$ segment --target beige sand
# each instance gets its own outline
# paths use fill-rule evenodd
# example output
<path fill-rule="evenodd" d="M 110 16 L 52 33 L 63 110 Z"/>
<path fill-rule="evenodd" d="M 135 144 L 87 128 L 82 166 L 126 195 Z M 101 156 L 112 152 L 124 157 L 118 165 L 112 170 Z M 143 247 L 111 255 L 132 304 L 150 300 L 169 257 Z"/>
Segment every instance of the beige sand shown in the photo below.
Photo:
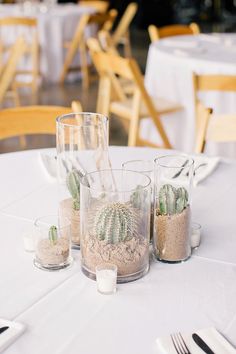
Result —
<path fill-rule="evenodd" d="M 68 218 L 71 222 L 71 235 L 72 243 L 79 246 L 80 244 L 80 210 L 75 210 L 73 207 L 73 202 L 72 198 L 67 198 L 69 199 L 62 200 L 60 203 L 59 210 L 60 216 L 63 220 L 63 218 Z M 62 223 L 63 225 L 63 221 L 62 219 Z"/>
<path fill-rule="evenodd" d="M 188 206 L 182 213 L 169 216 L 167 215 L 155 215 L 155 230 L 154 235 L 156 252 L 159 259 L 169 261 L 178 261 L 183 260 L 189 257 L 190 253 L 189 229 L 190 227 L 190 209 Z"/>
<path fill-rule="evenodd" d="M 101 241 L 89 234 L 85 241 L 83 238 L 81 244 L 81 249 L 83 261 L 84 265 L 92 272 L 95 272 L 95 267 L 102 263 L 112 263 L 117 265 L 118 269 L 118 275 L 120 276 L 129 275 L 140 271 L 146 266 L 149 261 L 149 244 L 147 240 L 138 237 L 134 237 L 127 241 L 114 244 L 107 243 L 107 241 Z"/>
<path fill-rule="evenodd" d="M 48 239 L 44 239 L 39 241 L 36 248 L 36 255 L 38 259 L 42 264 L 47 265 L 52 265 L 61 264 L 66 262 L 69 256 L 70 246 L 70 242 L 68 238 L 66 237 L 62 237 L 57 240 L 56 244 L 52 244 L 50 240 Z"/>

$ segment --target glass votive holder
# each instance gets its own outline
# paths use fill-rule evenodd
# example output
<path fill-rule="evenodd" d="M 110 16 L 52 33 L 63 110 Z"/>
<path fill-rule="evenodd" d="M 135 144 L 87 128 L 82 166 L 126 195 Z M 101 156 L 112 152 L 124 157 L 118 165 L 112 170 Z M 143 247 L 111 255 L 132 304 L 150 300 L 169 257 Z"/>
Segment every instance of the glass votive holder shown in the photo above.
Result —
<path fill-rule="evenodd" d="M 35 252 L 34 265 L 39 268 L 43 270 L 47 270 L 51 271 L 60 270 L 66 268 L 72 264 L 71 249 L 71 229 L 70 224 L 68 219 L 66 224 L 65 222 L 63 225 L 59 225 L 57 216 L 51 215 L 37 218 L 35 222 Z"/>
<path fill-rule="evenodd" d="M 96 267 L 96 275 L 97 289 L 99 293 L 107 295 L 110 295 L 116 292 L 117 276 L 117 266 L 113 264 L 101 264 Z"/>
<path fill-rule="evenodd" d="M 201 225 L 198 223 L 192 222 L 191 225 L 191 248 L 194 249 L 199 247 L 201 239 Z"/>

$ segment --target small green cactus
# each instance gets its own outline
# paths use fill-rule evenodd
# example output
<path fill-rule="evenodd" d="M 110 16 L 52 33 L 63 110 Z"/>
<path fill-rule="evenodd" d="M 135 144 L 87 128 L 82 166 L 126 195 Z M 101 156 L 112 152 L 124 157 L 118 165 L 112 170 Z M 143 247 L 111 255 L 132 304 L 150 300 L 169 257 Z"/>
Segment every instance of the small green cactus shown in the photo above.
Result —
<path fill-rule="evenodd" d="M 115 244 L 129 239 L 133 236 L 136 231 L 136 225 L 135 214 L 132 208 L 128 205 L 119 202 L 115 202 L 104 206 L 98 210 L 95 216 L 94 227 L 94 231 L 99 240 L 104 240 L 110 243 Z"/>
<path fill-rule="evenodd" d="M 55 226 L 51 226 L 49 230 L 49 234 L 48 236 L 50 241 L 52 245 L 56 244 L 58 238 L 57 227 Z"/>
<path fill-rule="evenodd" d="M 83 176 L 81 173 L 74 169 L 72 171 L 68 172 L 66 180 L 67 187 L 72 197 L 73 201 L 73 207 L 75 210 L 79 210 L 80 208 L 80 181 Z"/>
<path fill-rule="evenodd" d="M 185 188 L 184 187 L 176 188 L 169 184 L 165 184 L 160 188 L 159 195 L 159 214 L 164 215 L 172 215 L 178 213 L 180 213 L 187 207 L 188 203 L 188 194 Z"/>

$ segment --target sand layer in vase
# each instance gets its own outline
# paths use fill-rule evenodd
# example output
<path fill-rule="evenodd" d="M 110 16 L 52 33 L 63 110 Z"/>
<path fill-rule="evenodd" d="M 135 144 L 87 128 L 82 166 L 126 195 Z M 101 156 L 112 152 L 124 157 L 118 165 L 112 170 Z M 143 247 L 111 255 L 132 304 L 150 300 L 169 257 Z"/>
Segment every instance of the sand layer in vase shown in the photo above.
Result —
<path fill-rule="evenodd" d="M 118 276 L 122 276 L 132 274 L 138 272 L 144 268 L 145 268 L 148 262 L 149 252 L 149 248 L 148 241 L 140 238 L 134 237 L 129 240 L 115 244 L 111 244 L 106 241 L 100 241 L 95 237 L 90 235 L 86 240 L 83 240 L 81 247 L 83 262 L 84 264 L 90 271 L 95 272 L 95 267 L 102 263 L 112 263 L 118 266 Z"/>
<path fill-rule="evenodd" d="M 67 262 L 69 256 L 70 248 L 70 244 L 69 239 L 65 237 L 62 237 L 57 240 L 55 244 L 54 244 L 48 239 L 43 239 L 38 242 L 36 250 L 36 255 L 38 259 L 42 264 L 47 265 L 54 265 L 61 264 Z"/>
<path fill-rule="evenodd" d="M 155 243 L 157 250 L 157 254 L 159 259 L 169 261 L 178 261 L 183 260 L 189 257 L 190 253 L 189 228 L 190 230 L 190 208 L 188 207 L 181 213 L 168 216 L 169 215 L 159 215 L 155 216 Z"/>
<path fill-rule="evenodd" d="M 80 243 L 80 210 L 75 210 L 73 207 L 73 202 L 72 198 L 67 198 L 69 199 L 62 200 L 60 203 L 60 216 L 62 219 L 62 225 L 63 223 L 63 217 L 69 219 L 71 223 L 71 239 L 73 244 L 79 245 Z"/>

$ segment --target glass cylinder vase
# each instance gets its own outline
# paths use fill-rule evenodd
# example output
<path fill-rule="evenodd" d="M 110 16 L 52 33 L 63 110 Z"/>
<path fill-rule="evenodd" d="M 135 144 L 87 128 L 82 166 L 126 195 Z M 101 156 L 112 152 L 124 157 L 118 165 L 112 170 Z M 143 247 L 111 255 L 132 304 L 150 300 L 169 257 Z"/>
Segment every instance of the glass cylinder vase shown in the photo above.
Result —
<path fill-rule="evenodd" d="M 87 173 L 99 169 L 109 168 L 110 164 L 108 153 L 108 135 L 109 129 L 107 117 L 103 115 L 94 113 L 73 113 L 57 117 L 57 161 L 58 173 L 59 195 L 59 219 L 68 218 L 71 222 L 72 246 L 79 249 L 80 243 L 80 179 Z"/>
<path fill-rule="evenodd" d="M 150 227 L 151 185 L 150 178 L 143 174 L 131 171 L 117 170 L 103 170 L 88 174 L 82 179 L 81 188 L 81 241 L 82 271 L 90 278 L 95 279 L 95 271 L 97 266 L 106 263 L 111 263 L 116 265 L 118 269 L 117 274 L 117 283 L 133 281 L 143 276 L 149 270 L 149 249 Z"/>
<path fill-rule="evenodd" d="M 157 158 L 155 161 L 155 201 L 154 224 L 154 252 L 158 260 L 170 263 L 175 263 L 187 260 L 190 256 L 191 252 L 190 238 L 191 216 L 191 193 L 193 173 L 193 160 L 187 156 L 179 155 L 170 155 Z"/>
<path fill-rule="evenodd" d="M 127 161 L 122 164 L 122 168 L 125 170 L 131 170 L 133 171 L 142 173 L 148 176 L 151 180 L 151 208 L 150 227 L 150 242 L 152 242 L 153 236 L 153 230 L 154 210 L 154 190 L 153 185 L 154 187 L 154 161 L 148 160 L 131 160 Z"/>

